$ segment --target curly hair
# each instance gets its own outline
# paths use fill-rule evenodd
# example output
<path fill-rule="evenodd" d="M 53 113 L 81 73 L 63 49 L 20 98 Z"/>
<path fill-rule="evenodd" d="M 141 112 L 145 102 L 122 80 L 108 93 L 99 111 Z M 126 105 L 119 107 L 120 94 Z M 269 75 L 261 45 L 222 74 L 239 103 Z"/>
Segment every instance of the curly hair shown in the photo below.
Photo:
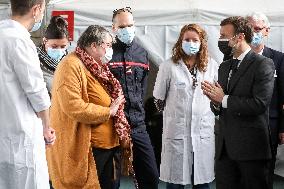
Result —
<path fill-rule="evenodd" d="M 242 33 L 243 33 L 245 37 L 244 37 L 247 43 L 251 43 L 253 36 L 253 30 L 252 26 L 247 19 L 241 16 L 232 16 L 234 17 L 229 17 L 221 21 L 221 22 L 220 26 L 224 26 L 230 24 L 234 27 L 235 35 Z"/>
<path fill-rule="evenodd" d="M 121 13 L 123 12 L 127 12 L 131 14 L 132 14 L 131 7 L 124 7 L 126 8 L 122 8 L 113 10 L 112 22 L 114 22 L 116 16 Z"/>
<path fill-rule="evenodd" d="M 205 72 L 207 67 L 208 61 L 208 52 L 207 39 L 207 35 L 205 31 L 199 25 L 195 24 L 189 24 L 184 26 L 183 26 L 180 32 L 179 37 L 172 50 L 172 60 L 174 63 L 178 63 L 179 60 L 183 60 L 185 63 L 188 56 L 188 55 L 184 53 L 184 52 L 182 49 L 182 43 L 184 34 L 188 31 L 193 31 L 197 33 L 199 37 L 200 41 L 200 49 L 198 53 L 197 52 L 196 64 L 195 64 L 200 72 L 201 71 Z"/>

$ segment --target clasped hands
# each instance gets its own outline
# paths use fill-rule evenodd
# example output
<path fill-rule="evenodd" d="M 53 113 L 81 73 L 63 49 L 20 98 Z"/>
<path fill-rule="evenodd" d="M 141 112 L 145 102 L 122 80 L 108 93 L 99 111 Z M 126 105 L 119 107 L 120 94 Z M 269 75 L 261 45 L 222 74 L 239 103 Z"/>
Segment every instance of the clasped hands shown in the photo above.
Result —
<path fill-rule="evenodd" d="M 213 84 L 207 81 L 203 81 L 202 83 L 201 81 L 201 89 L 203 90 L 203 94 L 207 96 L 215 105 L 220 106 L 225 95 L 222 88 L 219 83 L 215 82 Z M 280 144 L 284 144 L 284 133 L 279 133 L 279 142 Z M 284 106 L 283 104 L 283 108 L 284 110 Z"/>
<path fill-rule="evenodd" d="M 207 96 L 214 104 L 220 106 L 225 95 L 222 88 L 218 82 L 211 83 L 207 81 L 203 81 L 202 83 L 201 81 L 201 89 L 203 90 L 203 94 Z"/>
<path fill-rule="evenodd" d="M 56 137 L 55 130 L 53 128 L 49 127 L 44 127 L 43 130 L 43 134 L 46 146 L 46 147 L 50 147 L 51 146 L 55 143 Z"/>

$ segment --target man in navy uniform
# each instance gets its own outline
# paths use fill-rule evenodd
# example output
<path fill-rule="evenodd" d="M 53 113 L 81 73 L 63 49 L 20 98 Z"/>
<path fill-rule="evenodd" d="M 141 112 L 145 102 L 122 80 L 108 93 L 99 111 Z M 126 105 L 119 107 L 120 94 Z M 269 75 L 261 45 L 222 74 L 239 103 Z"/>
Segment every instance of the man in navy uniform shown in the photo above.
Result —
<path fill-rule="evenodd" d="M 116 42 L 113 46 L 113 55 L 112 60 L 108 63 L 110 70 L 119 81 L 122 87 L 126 102 L 124 111 L 127 119 L 131 127 L 131 136 L 133 144 L 133 165 L 139 189 L 158 189 L 159 177 L 154 153 L 149 136 L 146 130 L 144 105 L 143 104 L 143 100 L 146 90 L 147 78 L 149 67 L 148 55 L 145 49 L 138 45 L 135 35 L 134 19 L 130 8 L 126 7 L 114 11 L 112 20 L 113 22 L 113 30 L 116 35 Z M 118 181 L 114 188 L 119 188 L 119 179 Z"/>

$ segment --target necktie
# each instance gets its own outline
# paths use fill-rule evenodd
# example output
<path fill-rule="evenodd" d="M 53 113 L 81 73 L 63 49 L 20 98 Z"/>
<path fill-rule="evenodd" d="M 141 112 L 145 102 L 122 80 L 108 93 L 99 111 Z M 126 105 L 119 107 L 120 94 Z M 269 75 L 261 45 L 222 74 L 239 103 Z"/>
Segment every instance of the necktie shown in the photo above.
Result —
<path fill-rule="evenodd" d="M 241 60 L 236 59 L 232 59 L 231 61 L 231 65 L 230 74 L 228 80 L 227 89 L 229 87 L 230 83 L 230 82 L 237 71 L 238 69 L 238 65 L 240 61 Z"/>
<path fill-rule="evenodd" d="M 238 63 L 239 65 L 240 60 L 236 59 L 233 59 L 231 63 L 231 66 L 232 74 L 235 74 L 238 68 Z"/>

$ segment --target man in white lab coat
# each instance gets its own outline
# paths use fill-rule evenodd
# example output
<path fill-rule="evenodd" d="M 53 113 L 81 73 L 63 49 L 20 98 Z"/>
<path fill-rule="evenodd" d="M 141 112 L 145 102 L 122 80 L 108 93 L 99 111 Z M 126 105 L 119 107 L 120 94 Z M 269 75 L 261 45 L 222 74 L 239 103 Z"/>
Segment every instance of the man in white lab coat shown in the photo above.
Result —
<path fill-rule="evenodd" d="M 53 129 L 49 127 L 49 110 L 50 102 L 37 54 L 36 48 L 30 37 L 29 31 L 35 31 L 40 27 L 44 12 L 45 4 L 45 0 L 11 0 L 12 15 L 11 19 L 0 21 L 0 117 L 0 189 L 49 189 L 47 164 L 45 154 L 45 145 L 53 145 L 55 138 L 55 134 Z"/>

